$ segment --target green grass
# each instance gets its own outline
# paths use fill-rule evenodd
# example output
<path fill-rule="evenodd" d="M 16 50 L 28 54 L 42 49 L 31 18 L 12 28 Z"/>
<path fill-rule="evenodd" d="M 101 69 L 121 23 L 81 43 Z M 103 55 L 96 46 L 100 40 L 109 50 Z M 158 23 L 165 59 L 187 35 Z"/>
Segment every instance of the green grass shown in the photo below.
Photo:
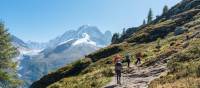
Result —
<path fill-rule="evenodd" d="M 188 88 L 199 88 L 199 85 L 196 84 L 200 83 L 200 48 L 199 43 L 200 45 L 200 39 L 190 40 L 190 46 L 186 49 L 182 50 L 181 52 L 177 53 L 172 56 L 171 56 L 170 60 L 167 64 L 169 71 L 166 75 L 151 82 L 151 85 L 150 83 L 149 88 L 170 88 L 174 86 L 176 86 L 176 88 L 181 88 L 179 87 Z"/>
<path fill-rule="evenodd" d="M 85 74 L 72 77 L 66 78 L 63 79 L 49 86 L 48 88 L 81 88 L 79 87 L 84 88 L 97 88 L 101 87 L 107 83 L 111 80 L 111 76 L 113 76 L 112 70 L 107 67 L 103 68 L 102 68 L 95 71 L 93 71 L 89 73 Z"/>

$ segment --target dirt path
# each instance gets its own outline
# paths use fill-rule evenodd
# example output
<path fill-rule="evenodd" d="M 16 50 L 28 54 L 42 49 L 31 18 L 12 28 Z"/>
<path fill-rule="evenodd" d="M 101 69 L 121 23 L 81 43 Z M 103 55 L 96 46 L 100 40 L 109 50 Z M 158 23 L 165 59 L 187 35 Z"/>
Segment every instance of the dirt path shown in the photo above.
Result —
<path fill-rule="evenodd" d="M 166 66 L 156 65 L 154 66 L 153 66 L 146 68 L 139 68 L 135 66 L 133 66 L 128 70 L 130 71 L 126 70 L 122 76 L 123 76 L 122 79 L 122 85 L 116 85 L 116 79 L 117 78 L 113 77 L 111 82 L 103 88 L 147 88 L 149 83 L 154 79 L 159 77 L 161 73 L 164 73 L 162 72 L 166 71 Z"/>

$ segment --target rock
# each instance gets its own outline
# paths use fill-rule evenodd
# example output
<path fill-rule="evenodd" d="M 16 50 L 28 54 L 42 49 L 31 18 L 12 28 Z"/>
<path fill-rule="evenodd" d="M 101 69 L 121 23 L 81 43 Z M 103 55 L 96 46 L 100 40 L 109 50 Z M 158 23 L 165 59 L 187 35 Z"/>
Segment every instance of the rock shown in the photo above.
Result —
<path fill-rule="evenodd" d="M 196 38 L 200 38 L 200 32 L 197 32 L 196 36 L 194 37 Z"/>
<path fill-rule="evenodd" d="M 196 7 L 200 4 L 200 0 L 192 0 L 192 1 L 188 3 L 185 7 L 185 9 L 190 9 L 194 7 Z"/>
<path fill-rule="evenodd" d="M 187 31 L 187 29 L 183 27 L 176 27 L 176 28 L 174 32 L 175 37 L 176 36 L 182 34 Z"/>
<path fill-rule="evenodd" d="M 187 48 L 189 46 L 189 42 L 184 42 L 186 43 L 183 43 L 182 47 L 185 48 Z"/>
<path fill-rule="evenodd" d="M 193 33 L 190 38 L 200 38 L 200 32 L 199 31 L 194 33 Z"/>

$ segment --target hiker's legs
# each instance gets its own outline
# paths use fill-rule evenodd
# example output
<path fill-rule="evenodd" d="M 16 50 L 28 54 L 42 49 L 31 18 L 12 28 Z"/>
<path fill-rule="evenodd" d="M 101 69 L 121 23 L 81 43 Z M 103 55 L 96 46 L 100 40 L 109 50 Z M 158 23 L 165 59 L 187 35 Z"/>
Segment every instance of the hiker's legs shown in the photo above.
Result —
<path fill-rule="evenodd" d="M 121 84 L 120 79 L 121 81 L 121 71 L 116 71 L 117 77 L 117 84 Z"/>
<path fill-rule="evenodd" d="M 141 59 L 139 59 L 138 63 L 141 64 Z"/>
<path fill-rule="evenodd" d="M 116 72 L 117 84 L 119 83 L 119 74 L 117 70 Z"/>
<path fill-rule="evenodd" d="M 117 78 L 117 84 L 121 83 L 120 82 L 120 78 L 118 73 Z"/>
<path fill-rule="evenodd" d="M 118 73 L 116 77 L 117 79 L 117 85 L 118 83 Z"/>
<path fill-rule="evenodd" d="M 130 62 L 126 62 L 128 63 L 128 69 L 130 66 Z"/>
<path fill-rule="evenodd" d="M 141 59 L 139 58 L 137 58 L 137 60 L 135 64 L 138 65 L 136 64 L 141 64 Z"/>
<path fill-rule="evenodd" d="M 138 58 L 135 63 L 137 66 L 138 62 Z"/>
<path fill-rule="evenodd" d="M 119 76 L 118 74 L 119 78 L 119 84 L 121 84 L 121 71 L 119 71 Z"/>

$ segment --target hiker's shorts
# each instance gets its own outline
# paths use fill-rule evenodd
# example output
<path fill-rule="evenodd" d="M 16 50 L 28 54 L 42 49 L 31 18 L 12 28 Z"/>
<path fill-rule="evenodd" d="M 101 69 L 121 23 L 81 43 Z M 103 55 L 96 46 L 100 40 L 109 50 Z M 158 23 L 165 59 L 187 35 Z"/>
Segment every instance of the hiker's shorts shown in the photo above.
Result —
<path fill-rule="evenodd" d="M 121 77 L 121 70 L 116 70 L 116 72 L 117 76 Z"/>

